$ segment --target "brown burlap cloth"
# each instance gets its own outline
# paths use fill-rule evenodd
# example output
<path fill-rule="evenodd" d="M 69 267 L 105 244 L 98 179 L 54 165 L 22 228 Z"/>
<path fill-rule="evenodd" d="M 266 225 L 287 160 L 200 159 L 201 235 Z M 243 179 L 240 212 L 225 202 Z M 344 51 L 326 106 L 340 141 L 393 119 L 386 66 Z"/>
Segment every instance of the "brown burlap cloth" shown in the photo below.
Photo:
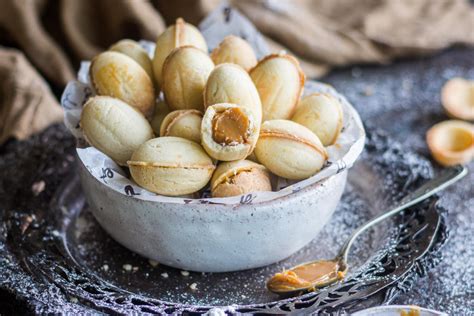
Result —
<path fill-rule="evenodd" d="M 22 139 L 62 118 L 58 103 L 43 79 L 31 64 L 51 83 L 60 90 L 74 76 L 81 59 L 89 59 L 115 42 L 123 38 L 155 40 L 167 25 L 180 16 L 195 25 L 219 4 L 218 0 L 9 0 L 0 0 L 0 43 L 5 46 L 15 46 L 23 52 L 0 47 L 0 144 L 10 137 Z M 385 63 L 397 57 L 427 54 L 455 44 L 474 45 L 474 7 L 465 0 L 251 0 L 235 0 L 229 2 L 247 16 L 266 37 L 273 50 L 284 48 L 299 57 L 308 77 L 319 77 L 331 67 L 359 63 Z"/>

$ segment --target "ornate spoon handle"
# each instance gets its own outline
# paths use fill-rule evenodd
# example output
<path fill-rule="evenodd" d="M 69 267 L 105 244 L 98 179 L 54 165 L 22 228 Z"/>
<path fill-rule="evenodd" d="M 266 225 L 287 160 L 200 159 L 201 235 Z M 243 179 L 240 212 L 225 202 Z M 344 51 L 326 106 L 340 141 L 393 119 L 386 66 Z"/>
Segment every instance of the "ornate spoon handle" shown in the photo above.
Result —
<path fill-rule="evenodd" d="M 465 167 L 458 165 L 443 170 L 440 175 L 424 184 L 413 192 L 403 198 L 398 206 L 375 217 L 364 224 L 354 231 L 350 237 L 346 242 L 340 251 L 339 255 L 337 257 L 342 259 L 346 264 L 349 251 L 356 238 L 363 232 L 374 225 L 402 211 L 403 210 L 416 204 L 447 187 L 460 179 L 466 175 L 468 171 Z"/>

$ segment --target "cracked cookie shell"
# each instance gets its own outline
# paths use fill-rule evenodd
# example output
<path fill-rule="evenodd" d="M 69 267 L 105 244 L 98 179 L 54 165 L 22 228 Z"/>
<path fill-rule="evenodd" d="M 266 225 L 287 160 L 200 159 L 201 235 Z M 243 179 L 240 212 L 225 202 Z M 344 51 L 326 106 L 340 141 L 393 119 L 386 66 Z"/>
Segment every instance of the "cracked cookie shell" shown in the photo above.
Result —
<path fill-rule="evenodd" d="M 216 65 L 224 63 L 231 63 L 239 65 L 244 69 L 248 71 L 257 64 L 257 59 L 255 53 L 249 43 L 243 39 L 237 36 L 230 35 L 225 37 L 221 43 L 212 51 L 210 56 L 213 61 Z"/>
<path fill-rule="evenodd" d="M 194 141 L 200 144 L 201 140 L 201 125 L 203 116 L 202 112 L 195 110 L 178 110 L 170 113 L 165 117 L 162 123 L 160 131 L 160 136 L 173 136 L 180 137 Z"/>
<path fill-rule="evenodd" d="M 121 100 L 105 96 L 97 96 L 89 99 L 84 106 L 82 111 L 80 124 L 86 139 L 89 143 L 110 157 L 120 165 L 126 165 L 132 154 L 142 143 L 154 137 L 152 129 L 145 117 L 138 111 Z"/>
<path fill-rule="evenodd" d="M 269 172 L 264 166 L 248 160 L 237 160 L 239 161 L 225 162 L 220 163 L 215 171 L 211 181 L 211 192 L 213 197 L 222 197 L 235 196 L 258 191 L 272 191 Z"/>
<path fill-rule="evenodd" d="M 340 133 L 343 126 L 343 113 L 341 104 L 336 98 L 328 94 L 315 93 L 303 98 L 298 105 L 294 114 L 291 120 L 306 127 L 315 133 L 321 141 L 324 146 L 329 146 L 335 143 Z"/>
<path fill-rule="evenodd" d="M 135 182 L 142 187 L 152 192 L 159 194 L 170 196 L 178 196 L 196 192 L 205 187 L 211 178 L 215 167 L 211 159 L 199 144 L 183 138 L 175 137 L 158 137 L 150 140 L 139 146 L 132 156 L 128 163 L 131 175 Z"/>
<path fill-rule="evenodd" d="M 203 102 L 203 92 L 210 73 L 214 67 L 214 64 L 208 55 L 199 49 L 192 46 L 182 46 L 172 51 L 165 61 L 163 66 L 162 77 L 162 89 L 167 103 L 170 108 L 175 110 L 192 109 L 203 111 L 204 107 Z"/>
<path fill-rule="evenodd" d="M 152 61 L 154 74 L 157 84 L 161 87 L 163 79 L 162 76 L 162 70 L 165 60 L 172 50 L 178 47 L 189 45 L 193 46 L 207 53 L 208 49 L 205 40 L 199 30 L 191 24 L 185 22 L 182 18 L 178 18 L 175 23 L 175 24 L 167 28 L 158 38 L 156 42 L 156 46 L 154 56 Z"/>
<path fill-rule="evenodd" d="M 326 150 L 317 136 L 309 129 L 297 123 L 287 120 L 271 120 L 263 123 L 261 127 L 260 136 L 255 149 L 255 153 L 259 162 L 267 168 L 273 173 L 281 177 L 293 180 L 300 180 L 308 178 L 318 172 L 323 166 L 328 157 Z"/>
<path fill-rule="evenodd" d="M 458 120 L 449 120 L 433 125 L 428 131 L 426 135 L 427 144 L 435 160 L 443 166 L 450 166 L 458 164 L 466 164 L 474 159 L 474 125 L 470 123 Z"/>
<path fill-rule="evenodd" d="M 269 55 L 259 61 L 257 65 L 251 69 L 249 73 L 258 91 L 262 103 L 263 121 L 277 119 L 290 119 L 297 105 L 302 93 L 305 81 L 305 76 L 297 60 L 293 57 L 289 55 L 280 53 Z"/>
<path fill-rule="evenodd" d="M 151 116 L 155 102 L 155 94 L 153 84 L 150 78 L 146 72 L 136 61 L 124 54 L 116 52 L 107 51 L 98 55 L 92 60 L 90 68 L 90 74 L 91 82 L 98 95 L 103 95 L 117 98 L 136 108 L 146 116 Z"/>
<path fill-rule="evenodd" d="M 202 145 L 206 151 L 212 158 L 223 161 L 230 161 L 243 159 L 252 153 L 259 136 L 259 124 L 254 117 L 252 112 L 247 108 L 234 104 L 222 103 L 209 106 L 206 111 L 203 118 L 201 127 Z"/>
<path fill-rule="evenodd" d="M 216 66 L 209 76 L 204 92 L 204 104 L 205 108 L 214 104 L 225 103 L 232 103 L 247 108 L 252 111 L 257 122 L 261 122 L 262 112 L 262 106 L 258 92 L 248 73 L 241 67 L 234 64 L 227 63 Z"/>
<path fill-rule="evenodd" d="M 154 77 L 152 65 L 152 62 L 148 54 L 144 48 L 140 46 L 138 42 L 128 39 L 124 39 L 112 45 L 109 49 L 109 51 L 113 51 L 121 53 L 126 55 L 135 60 L 147 73 L 152 81 L 154 83 Z"/>

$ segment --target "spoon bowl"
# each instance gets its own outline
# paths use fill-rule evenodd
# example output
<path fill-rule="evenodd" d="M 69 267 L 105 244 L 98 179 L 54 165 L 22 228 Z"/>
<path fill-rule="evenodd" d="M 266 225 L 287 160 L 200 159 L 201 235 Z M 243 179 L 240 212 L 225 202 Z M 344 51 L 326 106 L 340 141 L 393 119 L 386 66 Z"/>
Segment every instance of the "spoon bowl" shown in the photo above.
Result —
<path fill-rule="evenodd" d="M 345 243 L 336 257 L 330 260 L 317 260 L 301 264 L 276 274 L 267 281 L 267 288 L 274 293 L 287 296 L 304 292 L 327 286 L 343 279 L 348 269 L 347 260 L 350 248 L 357 237 L 363 232 L 380 222 L 422 201 L 452 184 L 456 182 L 467 174 L 467 168 L 458 165 L 453 167 L 445 169 L 435 178 L 427 182 L 413 192 L 404 197 L 396 207 L 380 214 L 362 225 L 352 233 L 350 237 Z"/>
<path fill-rule="evenodd" d="M 347 266 L 341 257 L 329 260 L 317 260 L 301 264 L 294 267 L 289 270 L 285 270 L 280 273 L 278 273 L 268 280 L 267 287 L 273 293 L 288 295 L 295 295 L 309 290 L 309 291 L 324 287 L 344 278 L 347 271 Z"/>

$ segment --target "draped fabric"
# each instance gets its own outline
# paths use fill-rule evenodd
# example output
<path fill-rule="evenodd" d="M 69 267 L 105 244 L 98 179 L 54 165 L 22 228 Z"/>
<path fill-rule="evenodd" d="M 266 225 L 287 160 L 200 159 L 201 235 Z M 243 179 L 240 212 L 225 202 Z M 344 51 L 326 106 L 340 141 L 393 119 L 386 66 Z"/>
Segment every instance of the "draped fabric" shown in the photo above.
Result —
<path fill-rule="evenodd" d="M 0 13 L 0 98 L 0 143 L 10 137 L 24 138 L 53 122 L 57 121 L 60 110 L 43 77 L 58 90 L 73 78 L 81 60 L 89 59 L 115 42 L 123 38 L 155 40 L 165 27 L 179 17 L 196 24 L 219 4 L 217 0 L 15 0 L 2 1 Z M 285 49 L 299 58 L 308 77 L 319 77 L 332 68 L 357 63 L 386 63 L 398 57 L 426 55 L 456 44 L 474 45 L 474 7 L 466 0 L 245 0 L 229 0 L 230 4 L 238 9 L 251 20 L 264 35 L 273 50 Z M 36 83 L 25 84 L 23 76 Z M 41 102 L 31 96 L 38 94 L 45 94 L 40 96 Z M 13 51 L 6 46 L 15 47 L 19 51 Z"/>

